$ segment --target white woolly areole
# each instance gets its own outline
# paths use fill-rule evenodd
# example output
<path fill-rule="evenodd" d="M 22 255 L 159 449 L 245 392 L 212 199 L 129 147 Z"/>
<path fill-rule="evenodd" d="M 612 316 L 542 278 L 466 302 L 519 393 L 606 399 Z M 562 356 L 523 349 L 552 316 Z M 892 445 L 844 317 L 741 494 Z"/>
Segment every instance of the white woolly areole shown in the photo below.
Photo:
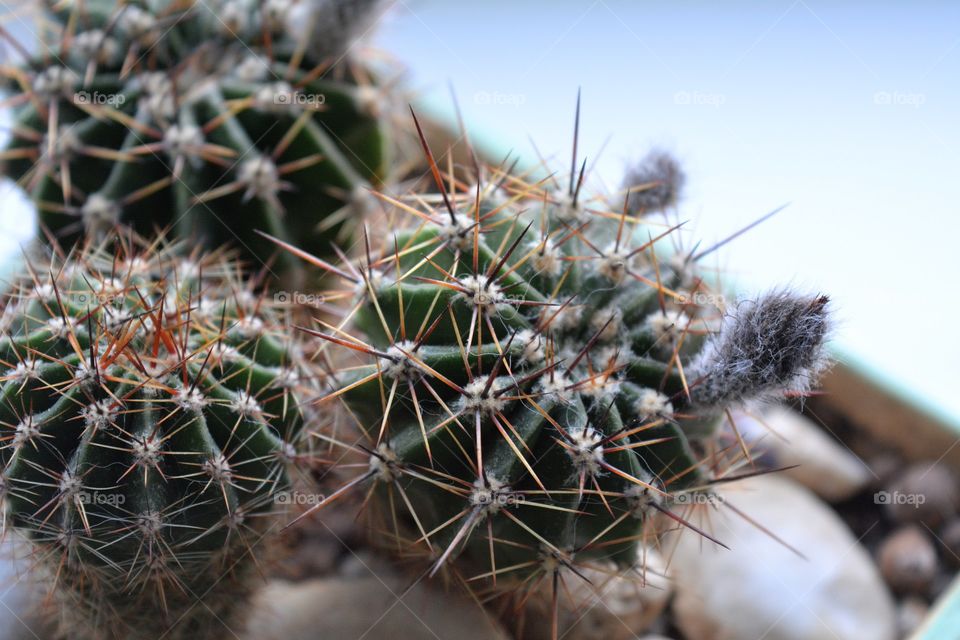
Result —
<path fill-rule="evenodd" d="M 612 244 L 604 250 L 603 255 L 596 266 L 597 272 L 615 284 L 619 284 L 624 280 L 631 265 L 631 259 L 628 252 Z"/>
<path fill-rule="evenodd" d="M 141 100 L 153 118 L 159 121 L 165 121 L 171 119 L 176 111 L 176 104 L 174 86 L 172 81 L 164 72 L 151 72 L 140 75 L 140 83 L 143 93 Z"/>
<path fill-rule="evenodd" d="M 132 315 L 130 311 L 124 308 L 120 308 L 111 306 L 106 306 L 102 309 L 103 326 L 109 331 L 115 331 L 123 326 L 132 319 Z"/>
<path fill-rule="evenodd" d="M 458 294 L 460 298 L 465 300 L 473 306 L 485 310 L 492 310 L 508 301 L 501 287 L 492 279 L 483 274 L 466 276 L 460 282 L 461 286 L 466 290 Z"/>
<path fill-rule="evenodd" d="M 72 96 L 75 88 L 79 82 L 79 76 L 69 68 L 58 66 L 52 66 L 38 73 L 33 82 L 33 93 L 39 98 L 45 100 L 63 96 L 67 97 Z"/>
<path fill-rule="evenodd" d="M 278 81 L 261 86 L 252 96 L 252 101 L 255 108 L 269 113 L 282 114 L 288 114 L 298 110 L 298 105 L 295 100 L 296 92 L 292 85 L 284 81 Z"/>
<path fill-rule="evenodd" d="M 246 339 L 252 339 L 262 334 L 264 330 L 264 323 L 259 317 L 253 316 L 246 316 L 237 322 L 234 327 L 239 334 Z"/>
<path fill-rule="evenodd" d="M 475 481 L 469 499 L 471 506 L 478 509 L 481 519 L 493 515 L 500 511 L 504 507 L 516 502 L 516 496 L 505 483 L 488 474 L 486 480 L 479 478 Z"/>
<path fill-rule="evenodd" d="M 385 102 L 382 91 L 375 86 L 369 85 L 357 86 L 354 92 L 354 99 L 358 109 L 362 113 L 375 116 L 379 115 L 381 111 L 381 105 Z"/>
<path fill-rule="evenodd" d="M 539 241 L 532 242 L 527 246 L 530 253 L 529 263 L 535 271 L 539 274 L 555 277 L 561 274 L 563 267 L 563 255 L 560 249 L 551 240 Z"/>
<path fill-rule="evenodd" d="M 151 45 L 156 43 L 160 36 L 157 18 L 152 14 L 132 4 L 125 4 L 117 22 L 119 29 L 132 39 L 136 40 L 145 45 Z"/>
<path fill-rule="evenodd" d="M 232 479 L 232 470 L 228 460 L 222 453 L 220 453 L 204 461 L 202 467 L 203 472 L 209 476 L 215 482 L 222 484 L 228 484 Z"/>
<path fill-rule="evenodd" d="M 447 212 L 439 212 L 435 214 L 443 221 L 438 224 L 438 236 L 450 249 L 459 249 L 463 251 L 472 250 L 476 224 L 476 220 L 462 214 L 455 213 L 452 220 Z"/>
<path fill-rule="evenodd" d="M 507 400 L 501 395 L 497 395 L 498 391 L 508 388 L 512 384 L 508 378 L 502 377 L 495 379 L 488 390 L 486 389 L 490 376 L 481 376 L 475 378 L 463 388 L 464 394 L 460 397 L 461 412 L 479 412 L 483 414 L 491 414 L 501 411 L 507 404 Z"/>
<path fill-rule="evenodd" d="M 14 448 L 17 449 L 30 442 L 35 438 L 40 437 L 40 431 L 39 426 L 35 423 L 33 415 L 25 417 L 16 427 L 13 440 Z"/>
<path fill-rule="evenodd" d="M 641 391 L 634 406 L 634 409 L 639 417 L 644 420 L 652 418 L 662 418 L 671 415 L 674 410 L 672 404 L 667 396 L 651 388 L 644 388 Z"/>
<path fill-rule="evenodd" d="M 369 469 L 374 475 L 375 479 L 381 482 L 390 483 L 396 480 L 400 476 L 400 472 L 397 466 L 398 458 L 395 451 L 385 443 L 382 443 L 377 446 L 376 455 L 371 455 L 369 461 Z"/>
<path fill-rule="evenodd" d="M 269 157 L 258 155 L 242 162 L 237 169 L 237 179 L 246 186 L 248 196 L 252 196 L 270 199 L 275 198 L 281 186 L 277 167 Z"/>
<path fill-rule="evenodd" d="M 525 329 L 518 332 L 514 339 L 514 344 L 518 345 L 522 348 L 521 357 L 524 362 L 530 364 L 539 364 L 545 361 L 546 357 L 546 339 L 539 333 L 529 329 Z"/>
<path fill-rule="evenodd" d="M 249 83 L 259 82 L 264 80 L 268 77 L 269 71 L 269 64 L 267 60 L 261 56 L 251 53 L 245 57 L 234 69 L 234 75 L 242 81 Z"/>
<path fill-rule="evenodd" d="M 69 470 L 65 470 L 61 475 L 58 485 L 60 496 L 60 500 L 65 501 L 70 499 L 80 492 L 83 487 L 82 480 L 73 474 Z"/>
<path fill-rule="evenodd" d="M 47 320 L 45 324 L 47 329 L 53 337 L 61 339 L 65 338 L 70 335 L 72 327 L 72 318 L 69 322 L 62 317 L 56 316 Z"/>
<path fill-rule="evenodd" d="M 295 388 L 301 381 L 301 376 L 298 370 L 293 367 L 282 367 L 279 371 L 271 386 L 276 388 L 287 389 Z"/>
<path fill-rule="evenodd" d="M 151 435 L 144 436 L 146 437 L 136 439 L 131 443 L 131 447 L 136 463 L 142 467 L 149 468 L 155 468 L 159 465 L 162 443 L 161 439 Z"/>
<path fill-rule="evenodd" d="M 558 401 L 565 404 L 573 400 L 574 394 L 574 390 L 571 388 L 573 384 L 565 374 L 554 370 L 552 373 L 547 373 L 540 377 L 535 386 L 534 390 L 541 395 L 548 396 L 552 396 Z"/>
<path fill-rule="evenodd" d="M 245 2 L 234 0 L 228 0 L 225 2 L 221 3 L 217 11 L 217 17 L 216 21 L 223 34 L 236 37 L 244 34 L 247 30 L 251 22 L 251 18 L 250 9 Z"/>
<path fill-rule="evenodd" d="M 652 489 L 649 487 L 657 487 L 659 483 L 651 476 L 645 473 L 641 473 L 638 479 L 651 486 L 646 486 L 635 484 L 631 484 L 624 493 L 632 515 L 636 518 L 640 519 L 644 518 L 648 515 L 655 509 L 655 505 L 659 506 L 663 504 L 664 500 L 664 496 L 658 491 Z"/>
<path fill-rule="evenodd" d="M 242 354 L 235 348 L 222 342 L 212 344 L 209 350 L 209 356 L 211 364 L 216 365 L 221 365 L 236 362 L 242 359 Z"/>
<path fill-rule="evenodd" d="M 30 380 L 39 379 L 39 368 L 40 364 L 38 360 L 28 356 L 18 363 L 13 369 L 9 370 L 6 376 L 8 379 L 22 384 Z"/>
<path fill-rule="evenodd" d="M 33 295 L 43 301 L 49 301 L 55 299 L 55 286 L 51 283 L 45 283 L 34 286 Z"/>
<path fill-rule="evenodd" d="M 83 60 L 93 60 L 101 64 L 109 64 L 118 59 L 120 52 L 119 44 L 115 38 L 106 34 L 102 29 L 93 29 L 78 33 L 73 38 L 70 51 Z"/>
<path fill-rule="evenodd" d="M 545 329 L 551 329 L 560 331 L 577 328 L 581 325 L 582 311 L 581 306 L 570 303 L 565 306 L 546 306 L 541 312 L 539 318 L 540 325 Z"/>
<path fill-rule="evenodd" d="M 280 32 L 284 27 L 284 22 L 295 3 L 294 0 L 266 0 L 262 6 L 262 17 L 267 29 L 274 33 Z"/>
<path fill-rule="evenodd" d="M 194 125 L 171 125 L 164 133 L 163 143 L 168 155 L 174 158 L 181 156 L 191 158 L 195 157 L 199 154 L 204 143 L 204 137 L 201 129 Z"/>
<path fill-rule="evenodd" d="M 262 408 L 255 398 L 250 394 L 243 390 L 237 391 L 234 399 L 230 404 L 230 409 L 236 413 L 248 418 L 259 418 L 262 414 Z"/>
<path fill-rule="evenodd" d="M 98 193 L 93 193 L 88 196 L 80 211 L 81 218 L 86 228 L 96 231 L 104 230 L 115 226 L 119 221 L 122 209 L 119 203 Z"/>
<path fill-rule="evenodd" d="M 44 134 L 40 145 L 41 161 L 57 169 L 62 162 L 71 160 L 82 146 L 82 142 L 73 127 L 61 127 L 52 138 L 51 144 L 51 134 Z"/>
<path fill-rule="evenodd" d="M 680 337 L 686 328 L 688 323 L 687 319 L 682 310 L 668 310 L 664 311 L 658 311 L 652 314 L 645 319 L 645 324 L 653 333 L 658 344 L 672 346 Z"/>
<path fill-rule="evenodd" d="M 146 538 L 150 540 L 155 540 L 159 535 L 164 525 L 161 514 L 156 511 L 149 511 L 138 515 L 136 522 L 138 531 Z"/>
<path fill-rule="evenodd" d="M 202 411 L 209 401 L 200 390 L 195 388 L 179 388 L 174 396 L 174 402 L 180 409 L 198 412 Z"/>
<path fill-rule="evenodd" d="M 415 347 L 415 343 L 408 341 L 402 341 L 390 346 L 385 353 L 390 357 L 382 367 L 382 371 L 384 375 L 392 379 L 415 380 L 421 376 L 422 372 L 417 363 L 408 356 L 407 353 L 412 353 Z"/>
<path fill-rule="evenodd" d="M 591 337 L 595 335 L 599 332 L 599 340 L 603 342 L 609 342 L 615 339 L 622 334 L 622 312 L 617 308 L 606 308 L 599 311 L 592 316 L 590 320 L 590 333 Z"/>
<path fill-rule="evenodd" d="M 85 361 L 80 361 L 73 372 L 73 379 L 76 384 L 83 386 L 88 386 L 96 381 L 95 373 L 88 365 Z"/>
<path fill-rule="evenodd" d="M 584 220 L 588 214 L 579 202 L 575 204 L 572 197 L 568 194 L 564 192 L 557 197 L 552 217 L 559 221 L 569 224 Z"/>
<path fill-rule="evenodd" d="M 603 448 L 601 444 L 603 437 L 602 433 L 590 427 L 585 428 L 569 435 L 570 439 L 566 451 L 578 473 L 584 473 L 591 476 L 596 476 L 602 471 L 603 453 Z"/>
<path fill-rule="evenodd" d="M 80 414 L 84 421 L 85 428 L 91 431 L 95 431 L 109 427 L 113 422 L 117 414 L 117 409 L 113 400 L 107 399 L 103 399 L 88 405 L 81 410 Z"/>

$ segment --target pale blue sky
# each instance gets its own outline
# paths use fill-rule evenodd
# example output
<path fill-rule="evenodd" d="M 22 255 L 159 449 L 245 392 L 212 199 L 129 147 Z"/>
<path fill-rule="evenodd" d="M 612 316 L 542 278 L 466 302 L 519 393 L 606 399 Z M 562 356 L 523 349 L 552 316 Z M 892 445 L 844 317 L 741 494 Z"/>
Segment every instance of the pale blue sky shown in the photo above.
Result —
<path fill-rule="evenodd" d="M 471 4 L 426 0 L 396 2 L 376 41 L 411 67 L 411 82 L 427 104 L 450 107 L 447 83 L 452 82 L 473 134 L 528 154 L 528 135 L 545 154 L 558 154 L 558 167 L 567 165 L 576 90 L 583 89 L 582 151 L 594 156 L 608 136 L 612 137 L 597 165 L 598 178 L 615 188 L 627 162 L 655 144 L 675 152 L 685 163 L 690 180 L 679 218 L 693 221 L 691 236 L 716 241 L 785 202 L 789 208 L 736 241 L 719 258 L 731 277 L 752 290 L 785 282 L 830 293 L 837 304 L 840 344 L 928 399 L 960 421 L 958 318 L 960 314 L 960 249 L 960 3 L 825 2 L 821 1 L 743 2 L 491 1 Z"/>

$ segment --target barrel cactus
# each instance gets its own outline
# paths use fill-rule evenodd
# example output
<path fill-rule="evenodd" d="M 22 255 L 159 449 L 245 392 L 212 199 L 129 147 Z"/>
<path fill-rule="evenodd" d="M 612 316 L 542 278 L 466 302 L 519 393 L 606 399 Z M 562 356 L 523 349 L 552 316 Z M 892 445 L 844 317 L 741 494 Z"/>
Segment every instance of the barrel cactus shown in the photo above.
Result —
<path fill-rule="evenodd" d="M 275 527 L 291 483 L 287 468 L 297 454 L 304 419 L 298 399 L 310 380 L 298 350 L 287 343 L 275 312 L 243 282 L 237 265 L 216 256 L 191 260 L 175 247 L 157 249 L 126 242 L 104 249 L 87 249 L 65 261 L 34 261 L 4 300 L 0 361 L 3 367 L 0 427 L 4 434 L 0 457 L 5 526 L 22 534 L 34 549 L 35 576 L 48 575 L 65 638 L 125 639 L 219 637 L 241 624 L 243 605 L 266 534 Z"/>
<path fill-rule="evenodd" d="M 378 4 L 374 1 L 314 0 L 218 0 L 210 3 L 178 0 L 127 2 L 43 2 L 46 27 L 40 54 L 4 71 L 16 110 L 11 142 L 3 154 L 5 173 L 26 188 L 39 208 L 40 221 L 61 244 L 71 244 L 86 233 L 100 235 L 122 222 L 145 234 L 162 227 L 191 240 L 202 238 L 211 248 L 232 242 L 259 268 L 274 251 L 254 230 L 299 241 L 322 253 L 349 220 L 374 205 L 369 187 L 381 185 L 389 164 L 387 134 L 378 115 L 385 95 L 349 48 Z"/>
<path fill-rule="evenodd" d="M 712 436 L 728 405 L 805 390 L 823 363 L 823 344 L 828 325 L 826 298 L 779 291 L 730 308 L 727 317 L 697 271 L 695 256 L 675 249 L 676 229 L 640 215 L 629 204 L 584 196 L 582 168 L 575 163 L 567 185 L 548 178 L 536 183 L 494 167 L 485 171 L 489 179 L 464 190 L 447 192 L 445 185 L 466 184 L 434 172 L 439 193 L 396 202 L 397 232 L 357 263 L 334 266 L 312 260 L 344 280 L 345 288 L 330 296 L 344 302 L 342 323 L 311 328 L 307 331 L 357 359 L 338 373 L 339 383 L 325 401 L 341 403 L 350 422 L 363 428 L 359 444 L 339 433 L 319 435 L 332 449 L 349 448 L 367 461 L 326 504 L 356 486 L 368 492 L 378 538 L 402 546 L 405 554 L 430 557 L 430 574 L 453 564 L 469 585 L 489 582 L 507 590 L 552 583 L 556 594 L 558 575 L 580 563 L 613 561 L 624 567 L 634 566 L 642 539 L 656 537 L 655 521 L 694 528 L 682 515 L 689 498 L 743 462 L 719 465 Z M 649 213 L 672 198 L 645 198 L 642 209 Z M 655 179 L 628 186 L 634 191 L 664 187 Z"/>

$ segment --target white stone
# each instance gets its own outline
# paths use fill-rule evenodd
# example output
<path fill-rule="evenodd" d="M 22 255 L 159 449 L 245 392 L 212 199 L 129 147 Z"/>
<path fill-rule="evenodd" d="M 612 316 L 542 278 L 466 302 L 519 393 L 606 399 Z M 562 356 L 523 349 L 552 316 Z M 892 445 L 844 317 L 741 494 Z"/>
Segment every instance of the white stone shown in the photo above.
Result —
<path fill-rule="evenodd" d="M 256 595 L 253 604 L 253 613 L 243 638 L 261 640 L 314 640 L 318 638 L 363 638 L 367 640 L 431 640 L 453 638 L 460 640 L 507 640 L 508 636 L 496 622 L 472 600 L 445 592 L 421 582 L 408 590 L 408 581 L 378 571 L 376 576 L 367 573 L 367 577 L 318 579 L 297 583 L 272 581 Z"/>
<path fill-rule="evenodd" d="M 761 416 L 762 424 L 751 418 L 742 414 L 735 416 L 737 426 L 748 441 L 757 445 L 759 449 L 773 454 L 777 467 L 796 466 L 783 473 L 812 490 L 821 497 L 831 502 L 841 501 L 854 495 L 876 480 L 866 463 L 808 418 L 783 406 L 772 406 Z"/>
<path fill-rule="evenodd" d="M 673 603 L 673 614 L 685 637 L 701 640 L 737 640 L 756 637 L 766 640 L 808 640 L 815 637 L 836 640 L 895 640 L 896 622 L 894 604 L 874 562 L 837 515 L 806 489 L 783 477 L 763 476 L 726 485 L 718 490 L 724 502 L 733 505 L 805 555 L 801 557 L 722 504 L 716 509 L 706 507 L 691 516 L 696 524 L 706 527 L 732 550 L 720 549 L 689 530 L 671 535 L 663 554 L 670 559 L 677 595 Z"/>

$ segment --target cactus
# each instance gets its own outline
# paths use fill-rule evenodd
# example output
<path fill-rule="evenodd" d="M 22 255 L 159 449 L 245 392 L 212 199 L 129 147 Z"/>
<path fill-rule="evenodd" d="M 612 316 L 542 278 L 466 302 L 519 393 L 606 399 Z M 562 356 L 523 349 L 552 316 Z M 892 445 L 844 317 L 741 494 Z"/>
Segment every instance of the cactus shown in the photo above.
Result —
<path fill-rule="evenodd" d="M 237 265 L 214 254 L 202 259 L 185 258 L 175 246 L 156 248 L 129 240 L 83 250 L 66 261 L 34 262 L 4 299 L 1 347 L 3 404 L 0 408 L 2 483 L 6 526 L 19 532 L 33 545 L 37 575 L 49 574 L 65 637 L 125 639 L 219 637 L 242 622 L 243 605 L 266 534 L 277 525 L 275 498 L 290 486 L 287 464 L 296 456 L 303 418 L 297 398 L 310 380 L 298 351 L 284 341 L 278 317 L 243 281 Z"/>
<path fill-rule="evenodd" d="M 99 236 L 121 222 L 144 234 L 168 227 L 179 237 L 204 240 L 210 248 L 235 243 L 258 268 L 270 258 L 273 248 L 252 232 L 255 228 L 306 244 L 312 251 L 323 252 L 351 218 L 366 211 L 375 202 L 367 189 L 381 185 L 389 163 L 386 131 L 378 115 L 385 99 L 348 47 L 378 2 L 350 3 L 347 11 L 342 0 L 221 0 L 211 3 L 174 0 L 120 3 L 91 0 L 49 3 L 47 13 L 53 34 L 45 39 L 42 55 L 3 71 L 15 89 L 16 120 L 3 171 L 26 188 L 39 208 L 40 220 L 61 244 L 69 245 L 89 233 Z"/>
<path fill-rule="evenodd" d="M 340 402 L 363 433 L 358 446 L 338 433 L 325 436 L 330 448 L 350 448 L 367 460 L 365 469 L 327 499 L 328 503 L 352 487 L 371 487 L 376 525 L 409 553 L 429 556 L 433 574 L 456 557 L 468 583 L 480 580 L 535 589 L 544 579 L 556 589 L 561 570 L 592 561 L 634 566 L 641 540 L 654 537 L 656 521 L 694 528 L 679 512 L 691 492 L 707 491 L 714 480 L 731 478 L 736 465 L 722 466 L 710 440 L 726 406 L 803 390 L 822 362 L 827 323 L 826 298 L 773 293 L 724 319 L 691 257 L 668 246 L 678 230 L 648 223 L 630 212 L 629 195 L 620 208 L 583 194 L 584 171 L 574 158 L 567 185 L 560 186 L 552 176 L 533 184 L 500 168 L 487 168 L 488 180 L 463 190 L 455 176 L 442 176 L 424 142 L 439 193 L 395 201 L 395 216 L 405 216 L 411 224 L 392 223 L 397 234 L 357 263 L 336 266 L 299 254 L 342 279 L 347 287 L 329 298 L 343 301 L 341 325 L 306 329 L 310 333 L 354 353 L 359 362 L 339 371 L 339 386 L 326 400 Z M 633 193 L 662 186 L 660 180 L 628 185 Z M 639 209 L 649 211 L 674 199 L 655 197 Z"/>

